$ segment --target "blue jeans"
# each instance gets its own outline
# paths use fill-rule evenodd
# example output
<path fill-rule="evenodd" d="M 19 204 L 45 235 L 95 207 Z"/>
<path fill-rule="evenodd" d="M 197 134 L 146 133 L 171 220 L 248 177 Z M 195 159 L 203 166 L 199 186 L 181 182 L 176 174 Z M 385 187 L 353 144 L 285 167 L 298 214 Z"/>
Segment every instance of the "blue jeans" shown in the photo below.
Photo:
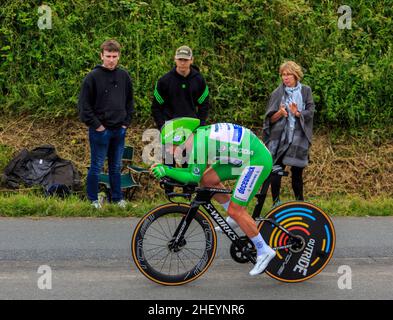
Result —
<path fill-rule="evenodd" d="M 125 128 L 113 129 L 106 129 L 100 133 L 93 128 L 89 128 L 89 137 L 91 157 L 91 162 L 87 177 L 87 196 L 90 201 L 94 201 L 98 200 L 99 182 L 99 176 L 103 168 L 106 157 L 108 157 L 108 169 L 111 192 L 111 198 L 114 203 L 122 200 L 121 183 L 121 162 L 124 150 L 126 130 Z"/>

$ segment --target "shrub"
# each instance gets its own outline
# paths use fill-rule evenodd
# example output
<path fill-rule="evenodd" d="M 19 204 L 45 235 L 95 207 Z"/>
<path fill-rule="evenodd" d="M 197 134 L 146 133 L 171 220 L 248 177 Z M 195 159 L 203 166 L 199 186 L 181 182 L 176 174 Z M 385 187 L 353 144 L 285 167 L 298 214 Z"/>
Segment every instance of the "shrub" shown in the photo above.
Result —
<path fill-rule="evenodd" d="M 261 125 L 270 92 L 279 84 L 278 67 L 286 59 L 296 60 L 306 70 L 304 82 L 312 87 L 317 109 L 316 121 L 320 124 L 355 128 L 365 125 L 380 127 L 390 123 L 393 118 L 391 95 L 388 84 L 393 80 L 392 23 L 392 6 L 384 1 L 345 1 L 352 8 L 352 30 L 340 30 L 337 25 L 341 1 L 278 0 L 274 1 L 250 0 L 211 0 L 191 1 L 187 0 L 151 1 L 116 0 L 110 1 L 83 0 L 67 1 L 54 0 L 46 2 L 52 9 L 52 29 L 41 30 L 36 26 L 39 18 L 37 2 L 32 0 L 8 1 L 0 7 L 2 22 L 0 33 L 0 105 L 2 114 L 33 114 L 39 117 L 75 117 L 81 80 L 99 61 L 99 46 L 105 39 L 116 38 L 123 46 L 121 63 L 131 73 L 134 83 L 137 119 L 144 123 L 149 118 L 153 87 L 157 79 L 172 68 L 175 48 L 185 43 L 193 48 L 197 64 L 207 79 L 211 95 L 211 121 L 234 121 L 249 125 Z"/>

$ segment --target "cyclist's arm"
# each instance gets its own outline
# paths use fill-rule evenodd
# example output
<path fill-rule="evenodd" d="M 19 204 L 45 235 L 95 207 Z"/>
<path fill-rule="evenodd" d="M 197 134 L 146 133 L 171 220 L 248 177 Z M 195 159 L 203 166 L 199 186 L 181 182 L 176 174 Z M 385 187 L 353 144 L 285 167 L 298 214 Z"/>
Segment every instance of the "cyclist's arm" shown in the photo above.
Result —
<path fill-rule="evenodd" d="M 175 168 L 171 167 L 161 164 L 157 164 L 152 168 L 152 172 L 157 179 L 160 179 L 164 177 L 168 177 L 173 179 L 179 182 L 187 184 L 188 183 L 199 183 L 202 177 L 203 172 L 203 168 L 199 165 L 191 165 L 187 168 Z"/>
<path fill-rule="evenodd" d="M 199 183 L 205 170 L 207 166 L 207 162 L 206 155 L 208 154 L 207 149 L 207 143 L 202 143 L 205 138 L 204 132 L 195 134 L 191 153 L 188 160 L 188 168 L 176 168 L 167 166 L 162 164 L 158 164 L 152 167 L 152 173 L 158 180 L 166 176 L 171 178 L 182 183 Z M 197 154 L 202 155 L 202 159 L 198 159 Z M 198 136 L 201 134 L 201 137 Z"/>
<path fill-rule="evenodd" d="M 193 169 L 191 168 L 196 166 L 191 166 L 188 168 L 179 168 L 167 167 L 166 165 L 166 176 L 167 176 L 173 179 L 182 183 L 199 183 L 202 177 L 202 175 L 199 170 L 199 169 L 195 170 L 191 170 Z"/>

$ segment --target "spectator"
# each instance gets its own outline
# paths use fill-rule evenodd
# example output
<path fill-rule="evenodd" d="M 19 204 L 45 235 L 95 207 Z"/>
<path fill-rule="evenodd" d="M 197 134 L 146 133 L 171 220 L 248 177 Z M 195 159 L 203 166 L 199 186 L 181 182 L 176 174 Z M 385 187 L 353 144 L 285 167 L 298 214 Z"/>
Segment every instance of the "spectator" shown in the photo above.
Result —
<path fill-rule="evenodd" d="M 152 114 L 159 130 L 166 121 L 179 117 L 190 117 L 200 119 L 201 125 L 205 125 L 208 114 L 209 104 L 208 100 L 209 90 L 203 77 L 199 72 L 198 68 L 193 65 L 193 59 L 192 50 L 187 46 L 182 46 L 176 50 L 175 58 L 174 58 L 176 66 L 157 81 L 154 91 L 154 96 L 152 106 Z"/>
<path fill-rule="evenodd" d="M 202 127 L 206 124 L 209 108 L 209 91 L 204 78 L 200 73 L 198 68 L 193 65 L 194 60 L 191 48 L 187 46 L 181 46 L 176 50 L 174 59 L 176 66 L 157 81 L 154 91 L 154 95 L 152 105 L 152 114 L 158 129 L 161 129 L 165 122 L 172 119 L 180 117 L 186 117 L 199 118 Z M 172 165 L 175 163 L 173 155 L 168 154 L 164 154 L 165 164 Z M 183 167 L 187 167 L 187 163 L 183 162 Z"/>
<path fill-rule="evenodd" d="M 272 154 L 274 165 L 279 166 L 285 169 L 285 166 L 291 166 L 292 180 L 292 186 L 296 200 L 304 201 L 303 188 L 303 170 L 308 165 L 309 155 L 309 149 L 312 143 L 313 127 L 314 104 L 311 87 L 304 85 L 300 82 L 303 76 L 302 68 L 293 61 L 287 61 L 280 66 L 279 73 L 282 80 L 282 84 L 274 90 L 270 97 L 265 117 L 264 128 L 264 142 Z M 271 186 L 273 201 L 273 205 L 280 204 L 281 175 L 272 174 L 271 179 Z"/>
<path fill-rule="evenodd" d="M 208 100 L 209 92 L 208 88 L 204 79 L 197 68 L 192 65 L 194 61 L 191 49 L 187 46 L 182 46 L 176 50 L 175 58 L 174 58 L 176 66 L 157 81 L 154 91 L 154 96 L 152 106 L 152 113 L 157 126 L 160 129 L 166 121 L 179 117 L 191 117 L 200 119 L 201 125 L 205 125 L 208 114 L 209 104 Z"/>
<path fill-rule="evenodd" d="M 101 206 L 98 200 L 98 191 L 99 175 L 103 167 L 106 156 L 108 159 L 108 167 L 111 191 L 111 200 L 123 208 L 127 205 L 123 199 L 121 189 L 121 161 L 124 148 L 126 131 L 131 122 L 134 101 L 132 83 L 130 76 L 127 71 L 118 67 L 120 56 L 120 44 L 114 40 L 107 40 L 101 46 L 101 55 L 102 65 L 97 65 L 85 78 L 83 82 L 79 98 L 78 106 L 80 118 L 88 127 L 91 159 L 91 162 L 87 177 L 87 197 L 98 210 Z"/>

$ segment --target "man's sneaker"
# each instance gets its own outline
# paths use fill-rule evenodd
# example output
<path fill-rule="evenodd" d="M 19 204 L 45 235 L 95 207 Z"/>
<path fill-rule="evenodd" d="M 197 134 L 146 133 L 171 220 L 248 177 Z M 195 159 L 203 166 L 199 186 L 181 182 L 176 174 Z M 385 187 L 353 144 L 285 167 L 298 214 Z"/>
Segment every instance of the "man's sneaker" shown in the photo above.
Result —
<path fill-rule="evenodd" d="M 261 255 L 257 257 L 257 259 L 256 264 L 255 264 L 253 269 L 248 273 L 252 276 L 253 276 L 257 275 L 263 272 L 264 272 L 271 260 L 275 257 L 276 253 L 277 252 L 269 247 L 268 247 L 266 251 Z"/>
<path fill-rule="evenodd" d="M 97 200 L 93 201 L 92 200 L 91 206 L 95 208 L 96 209 L 102 209 L 102 207 L 101 203 Z"/>
<path fill-rule="evenodd" d="M 127 205 L 127 202 L 125 200 L 121 200 L 115 204 L 118 204 L 116 205 L 123 209 L 125 209 Z"/>
<path fill-rule="evenodd" d="M 226 221 L 232 229 L 240 228 L 239 227 L 239 226 L 236 221 L 229 216 L 226 219 Z M 221 227 L 220 226 L 216 226 L 218 227 L 215 227 L 215 231 L 221 233 L 222 231 Z"/>

